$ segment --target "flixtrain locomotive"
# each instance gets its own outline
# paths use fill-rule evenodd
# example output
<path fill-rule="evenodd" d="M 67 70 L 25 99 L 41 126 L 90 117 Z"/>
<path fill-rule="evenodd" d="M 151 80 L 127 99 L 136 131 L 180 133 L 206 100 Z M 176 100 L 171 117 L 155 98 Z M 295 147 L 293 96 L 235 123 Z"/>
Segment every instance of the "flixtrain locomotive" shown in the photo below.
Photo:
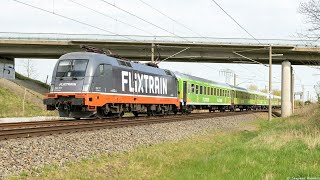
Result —
<path fill-rule="evenodd" d="M 60 117 L 67 117 L 79 118 L 90 117 L 97 117 L 101 118 L 113 116 L 122 117 L 125 112 L 130 112 L 137 116 L 140 114 L 146 114 L 150 116 L 155 114 L 182 113 L 189 113 L 195 109 L 207 109 L 210 111 L 220 110 L 221 111 L 238 109 L 267 108 L 267 95 L 263 93 L 250 91 L 245 89 L 224 84 L 168 70 L 162 69 L 148 65 L 112 57 L 100 53 L 86 52 L 73 52 L 61 56 L 56 65 L 53 72 L 50 93 L 46 94 L 44 102 L 48 110 L 58 110 Z M 272 101 L 274 106 L 280 106 L 280 97 L 274 97 Z"/>

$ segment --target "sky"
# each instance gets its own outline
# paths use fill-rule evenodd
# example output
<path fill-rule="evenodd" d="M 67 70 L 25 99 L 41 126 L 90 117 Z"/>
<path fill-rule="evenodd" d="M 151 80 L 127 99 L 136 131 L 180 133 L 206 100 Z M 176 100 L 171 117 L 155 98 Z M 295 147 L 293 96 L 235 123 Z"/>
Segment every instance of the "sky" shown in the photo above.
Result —
<path fill-rule="evenodd" d="M 248 34 L 235 23 L 216 5 L 210 0 L 174 0 L 142 0 L 104 0 L 146 20 L 166 30 L 162 30 L 120 10 L 100 0 L 23 0 L 23 2 L 45 9 L 50 12 L 57 13 L 100 28 L 100 30 L 46 13 L 11 0 L 2 0 L 1 4 L 2 8 L 0 15 L 1 32 L 57 33 L 88 34 L 108 34 L 112 32 L 116 34 L 143 35 L 172 35 L 197 37 L 201 36 L 223 38 L 251 38 Z M 218 0 L 216 1 L 241 25 L 257 39 L 289 39 L 296 38 L 299 33 L 306 33 L 309 26 L 302 15 L 298 13 L 299 4 L 307 0 L 240 0 L 230 0 L 226 1 Z M 225 77 L 219 71 L 227 69 L 233 70 L 237 76 L 237 84 L 245 88 L 251 84 L 257 85 L 262 90 L 268 85 L 268 69 L 262 65 L 232 64 L 214 64 L 178 63 L 162 62 L 159 67 L 194 75 L 216 81 L 225 82 Z M 314 68 L 302 66 L 293 66 L 296 74 L 296 91 L 301 91 L 303 83 L 306 95 L 309 90 L 311 98 L 315 96 L 313 85 L 320 80 L 320 76 L 313 75 L 320 74 L 320 71 Z M 35 67 L 34 78 L 45 82 L 47 76 L 51 77 L 56 60 L 37 60 L 30 60 Z M 273 87 L 281 90 L 281 66 L 275 64 L 273 74 Z M 192 30 L 187 29 L 145 5 L 143 1 L 149 4 Z M 24 63 L 27 59 L 16 59 L 16 71 L 25 73 Z M 105 14 L 104 16 L 80 6 L 76 2 Z M 143 30 L 142 31 L 119 22 L 119 20 Z M 108 18 L 107 14 L 115 19 Z"/>

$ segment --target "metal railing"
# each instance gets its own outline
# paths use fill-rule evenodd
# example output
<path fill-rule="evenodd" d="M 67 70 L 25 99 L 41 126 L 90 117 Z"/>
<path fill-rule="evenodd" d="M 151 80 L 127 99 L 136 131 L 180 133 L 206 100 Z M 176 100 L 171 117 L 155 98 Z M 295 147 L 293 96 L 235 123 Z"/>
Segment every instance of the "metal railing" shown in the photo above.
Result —
<path fill-rule="evenodd" d="M 229 38 L 207 37 L 183 37 L 184 39 L 178 37 L 170 36 L 156 36 L 134 35 L 118 35 L 96 34 L 79 34 L 57 33 L 36 33 L 14 32 L 0 32 L 0 40 L 48 40 L 57 41 L 61 40 L 69 41 L 73 40 L 94 41 L 111 41 L 109 40 L 118 41 L 125 41 L 152 42 L 184 42 L 202 44 L 237 44 L 256 45 L 260 44 L 254 39 L 250 38 Z M 268 44 L 277 45 L 301 46 L 308 47 L 315 47 L 320 46 L 320 39 L 318 42 L 318 38 L 309 39 L 295 38 L 289 39 L 257 39 L 264 45 L 270 45 Z"/>

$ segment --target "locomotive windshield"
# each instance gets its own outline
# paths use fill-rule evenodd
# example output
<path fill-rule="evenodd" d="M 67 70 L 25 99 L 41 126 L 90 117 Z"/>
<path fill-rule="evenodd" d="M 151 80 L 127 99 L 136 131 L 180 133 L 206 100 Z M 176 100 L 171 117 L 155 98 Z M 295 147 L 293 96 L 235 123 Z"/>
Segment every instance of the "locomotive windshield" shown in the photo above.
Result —
<path fill-rule="evenodd" d="M 67 59 L 69 60 L 60 60 L 58 65 L 56 77 L 84 77 L 85 75 L 86 70 L 88 62 L 88 60 L 76 59 L 78 60 L 73 60 Z"/>

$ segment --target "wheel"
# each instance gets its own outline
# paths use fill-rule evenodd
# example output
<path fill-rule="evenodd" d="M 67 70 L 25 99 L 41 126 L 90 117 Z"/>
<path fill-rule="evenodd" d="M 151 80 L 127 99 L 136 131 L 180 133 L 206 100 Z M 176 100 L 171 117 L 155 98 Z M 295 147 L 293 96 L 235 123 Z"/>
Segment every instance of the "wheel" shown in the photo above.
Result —
<path fill-rule="evenodd" d="M 118 115 L 118 118 L 122 118 L 124 114 L 123 110 L 122 113 L 121 111 Z"/>

